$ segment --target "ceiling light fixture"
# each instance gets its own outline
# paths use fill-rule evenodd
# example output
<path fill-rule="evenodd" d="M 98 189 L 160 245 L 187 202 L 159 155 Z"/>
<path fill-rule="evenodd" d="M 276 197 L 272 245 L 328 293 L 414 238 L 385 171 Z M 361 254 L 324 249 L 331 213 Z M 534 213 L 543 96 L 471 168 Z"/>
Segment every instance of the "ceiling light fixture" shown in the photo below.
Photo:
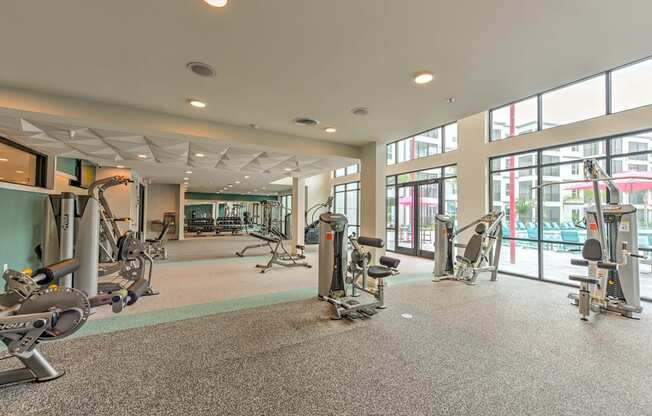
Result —
<path fill-rule="evenodd" d="M 421 85 L 426 84 L 427 84 L 433 81 L 434 77 L 433 73 L 428 71 L 422 71 L 415 74 L 414 78 L 414 82 Z"/>
<path fill-rule="evenodd" d="M 115 167 L 119 169 L 123 169 L 126 167 L 122 165 L 118 165 L 118 166 Z"/>
<path fill-rule="evenodd" d="M 203 158 L 205 155 L 202 153 L 196 153 L 195 156 L 199 158 Z"/>
<path fill-rule="evenodd" d="M 207 4 L 213 7 L 217 7 L 220 8 L 224 7 L 228 4 L 229 0 L 204 0 Z"/>
<path fill-rule="evenodd" d="M 195 74 L 204 77 L 216 77 L 216 72 L 213 67 L 208 64 L 201 62 L 189 62 L 185 67 Z"/>
<path fill-rule="evenodd" d="M 235 181 L 235 184 L 239 184 L 242 182 L 238 181 Z"/>
<path fill-rule="evenodd" d="M 8 159 L 6 158 L 0 158 L 0 162 L 8 162 Z"/>
<path fill-rule="evenodd" d="M 14 171 L 18 174 L 24 174 L 24 171 L 20 170 L 19 170 Z"/>
<path fill-rule="evenodd" d="M 188 102 L 191 106 L 202 109 L 207 107 L 207 104 L 204 102 L 199 100 L 193 99 L 189 99 Z"/>
<path fill-rule="evenodd" d="M 293 170 L 291 169 L 293 168 L 285 168 L 284 170 L 288 172 Z"/>
<path fill-rule="evenodd" d="M 454 97 L 450 97 L 446 99 L 447 103 L 449 104 L 453 104 L 455 100 L 455 98 Z"/>
<path fill-rule="evenodd" d="M 187 181 L 190 179 L 187 177 L 182 178 L 185 180 L 183 181 Z"/>
<path fill-rule="evenodd" d="M 328 127 L 324 129 L 325 132 L 331 134 L 336 132 L 337 130 L 336 128 L 332 127 Z"/>
<path fill-rule="evenodd" d="M 251 177 L 249 175 L 245 175 L 244 178 L 244 179 L 248 179 Z"/>
<path fill-rule="evenodd" d="M 233 185 L 229 184 L 231 185 L 228 185 L 228 188 L 233 188 Z"/>
<path fill-rule="evenodd" d="M 137 155 L 139 157 L 137 158 L 145 159 L 148 157 L 146 156 L 148 155 L 141 154 Z"/>

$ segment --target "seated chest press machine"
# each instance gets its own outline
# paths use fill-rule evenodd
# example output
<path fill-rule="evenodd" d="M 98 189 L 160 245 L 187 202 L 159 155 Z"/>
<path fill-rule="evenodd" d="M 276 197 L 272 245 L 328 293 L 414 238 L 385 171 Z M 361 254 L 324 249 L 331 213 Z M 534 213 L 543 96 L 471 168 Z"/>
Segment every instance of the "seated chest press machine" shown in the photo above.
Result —
<path fill-rule="evenodd" d="M 471 285 L 475 283 L 480 273 L 490 273 L 491 281 L 497 281 L 497 268 L 499 263 L 502 243 L 502 224 L 504 217 L 504 213 L 497 211 L 492 211 L 458 230 L 454 231 L 453 218 L 447 215 L 436 215 L 435 220 L 435 235 L 433 281 L 438 282 L 442 280 L 457 280 Z M 471 228 L 475 226 L 474 233 L 466 245 L 454 242 L 461 233 Z M 455 248 L 464 248 L 463 254 L 454 256 Z"/>
<path fill-rule="evenodd" d="M 367 251 L 363 246 L 384 248 L 384 241 L 378 238 L 358 237 L 352 235 L 347 238 L 352 247 L 351 258 L 347 266 L 347 246 L 345 238 L 348 225 L 347 219 L 344 215 L 327 212 L 320 216 L 319 253 L 319 298 L 333 304 L 335 314 L 332 319 L 340 319 L 346 317 L 352 319 L 370 317 L 376 314 L 378 309 L 386 308 L 384 301 L 384 279 L 398 274 L 398 266 L 401 260 L 385 256 L 381 256 L 379 265 L 370 265 L 372 258 L 371 252 Z M 376 282 L 376 288 L 371 288 L 368 284 L 368 278 L 373 278 Z"/>

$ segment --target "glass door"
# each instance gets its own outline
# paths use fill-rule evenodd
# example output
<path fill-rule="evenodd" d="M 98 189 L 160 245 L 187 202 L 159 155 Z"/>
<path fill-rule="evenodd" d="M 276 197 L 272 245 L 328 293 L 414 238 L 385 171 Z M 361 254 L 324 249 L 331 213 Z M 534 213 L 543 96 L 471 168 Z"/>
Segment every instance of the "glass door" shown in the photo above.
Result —
<path fill-rule="evenodd" d="M 435 216 L 440 213 L 440 186 L 439 182 L 432 182 L 418 185 L 418 196 L 417 213 L 419 234 L 418 235 L 418 255 L 431 258 L 433 257 L 434 249 L 434 233 Z"/>
<path fill-rule="evenodd" d="M 397 238 L 396 251 L 407 254 L 416 254 L 417 241 L 416 230 L 416 185 L 398 186 L 397 197 L 398 197 L 397 210 Z"/>

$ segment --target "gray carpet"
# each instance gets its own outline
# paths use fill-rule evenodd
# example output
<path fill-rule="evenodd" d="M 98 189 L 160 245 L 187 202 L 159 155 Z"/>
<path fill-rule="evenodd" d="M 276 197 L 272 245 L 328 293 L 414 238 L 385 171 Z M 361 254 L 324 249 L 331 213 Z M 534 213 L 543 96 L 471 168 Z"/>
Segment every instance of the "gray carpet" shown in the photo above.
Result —
<path fill-rule="evenodd" d="M 370 320 L 355 322 L 328 320 L 329 305 L 316 300 L 287 303 L 145 328 L 54 343 L 41 348 L 57 367 L 69 371 L 65 377 L 50 383 L 15 386 L 0 390 L 2 415 L 109 415 L 118 414 L 141 415 L 477 415 L 652 415 L 652 363 L 652 314 L 645 314 L 640 322 L 613 316 L 600 316 L 588 323 L 579 321 L 576 309 L 565 301 L 565 287 L 502 276 L 498 283 L 482 281 L 474 288 L 451 282 L 435 284 L 423 282 L 391 287 L 388 296 L 389 308 Z M 400 316 L 411 313 L 412 320 Z"/>

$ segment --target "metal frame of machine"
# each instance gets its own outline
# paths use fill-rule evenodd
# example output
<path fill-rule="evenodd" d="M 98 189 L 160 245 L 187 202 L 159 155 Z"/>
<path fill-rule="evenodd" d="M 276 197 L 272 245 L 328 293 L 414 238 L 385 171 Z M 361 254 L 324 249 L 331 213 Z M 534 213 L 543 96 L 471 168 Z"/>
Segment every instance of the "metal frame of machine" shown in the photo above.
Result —
<path fill-rule="evenodd" d="M 610 311 L 620 313 L 623 317 L 633 318 L 643 310 L 640 301 L 639 260 L 646 257 L 638 253 L 638 237 L 636 209 L 633 205 L 620 203 L 620 192 L 614 181 L 600 166 L 597 160 L 589 159 L 584 161 L 583 171 L 586 179 L 581 180 L 547 183 L 539 187 L 557 184 L 566 184 L 591 182 L 594 196 L 594 205 L 587 209 L 585 215 L 587 238 L 582 250 L 582 259 L 572 259 L 571 264 L 589 268 L 586 276 L 570 275 L 568 279 L 580 283 L 579 292 L 567 295 L 574 305 L 578 306 L 581 319 L 588 320 L 591 312 Z M 605 184 L 609 194 L 609 202 L 603 206 L 600 194 L 600 182 Z M 625 176 L 617 179 L 651 180 L 647 177 L 634 176 Z"/>
<path fill-rule="evenodd" d="M 503 235 L 502 226 L 504 216 L 503 212 L 495 210 L 487 214 L 455 231 L 452 217 L 445 215 L 437 215 L 435 219 L 435 232 L 433 282 L 438 282 L 444 280 L 457 280 L 471 285 L 475 284 L 478 277 L 481 273 L 490 273 L 492 282 L 497 280 L 497 271 L 500 259 Z M 475 226 L 474 233 L 466 244 L 456 243 L 455 240 L 465 231 Z M 464 248 L 464 254 L 454 256 L 455 248 Z"/>
<path fill-rule="evenodd" d="M 380 264 L 371 266 L 372 253 L 366 250 L 363 246 L 383 248 L 385 243 L 382 239 L 365 237 L 347 236 L 352 247 L 351 258 L 347 265 L 347 247 L 344 237 L 348 227 L 348 221 L 344 215 L 329 212 L 320 215 L 319 275 L 318 298 L 333 304 L 335 314 L 333 319 L 341 319 L 345 317 L 352 319 L 370 317 L 376 314 L 378 309 L 386 308 L 384 301 L 384 278 L 397 275 L 400 260 L 385 256 L 380 257 Z M 368 284 L 368 277 L 375 279 L 376 283 L 375 288 L 371 288 Z M 347 287 L 351 287 L 351 295 L 348 294 Z"/>
<path fill-rule="evenodd" d="M 60 339 L 72 335 L 87 321 L 92 308 L 103 305 L 111 305 L 114 312 L 121 312 L 123 307 L 134 303 L 144 294 L 148 287 L 146 280 L 142 278 L 132 283 L 129 287 L 113 293 L 90 297 L 85 293 L 77 289 L 58 285 L 64 277 L 72 274 L 80 268 L 78 260 L 68 259 L 43 268 L 30 275 L 12 270 L 7 270 L 3 275 L 8 292 L 0 295 L 0 340 L 5 344 L 10 355 L 22 363 L 24 367 L 0 372 L 0 386 L 33 381 L 43 382 L 53 380 L 62 376 L 65 372 L 56 370 L 36 348 L 39 343 Z"/>

